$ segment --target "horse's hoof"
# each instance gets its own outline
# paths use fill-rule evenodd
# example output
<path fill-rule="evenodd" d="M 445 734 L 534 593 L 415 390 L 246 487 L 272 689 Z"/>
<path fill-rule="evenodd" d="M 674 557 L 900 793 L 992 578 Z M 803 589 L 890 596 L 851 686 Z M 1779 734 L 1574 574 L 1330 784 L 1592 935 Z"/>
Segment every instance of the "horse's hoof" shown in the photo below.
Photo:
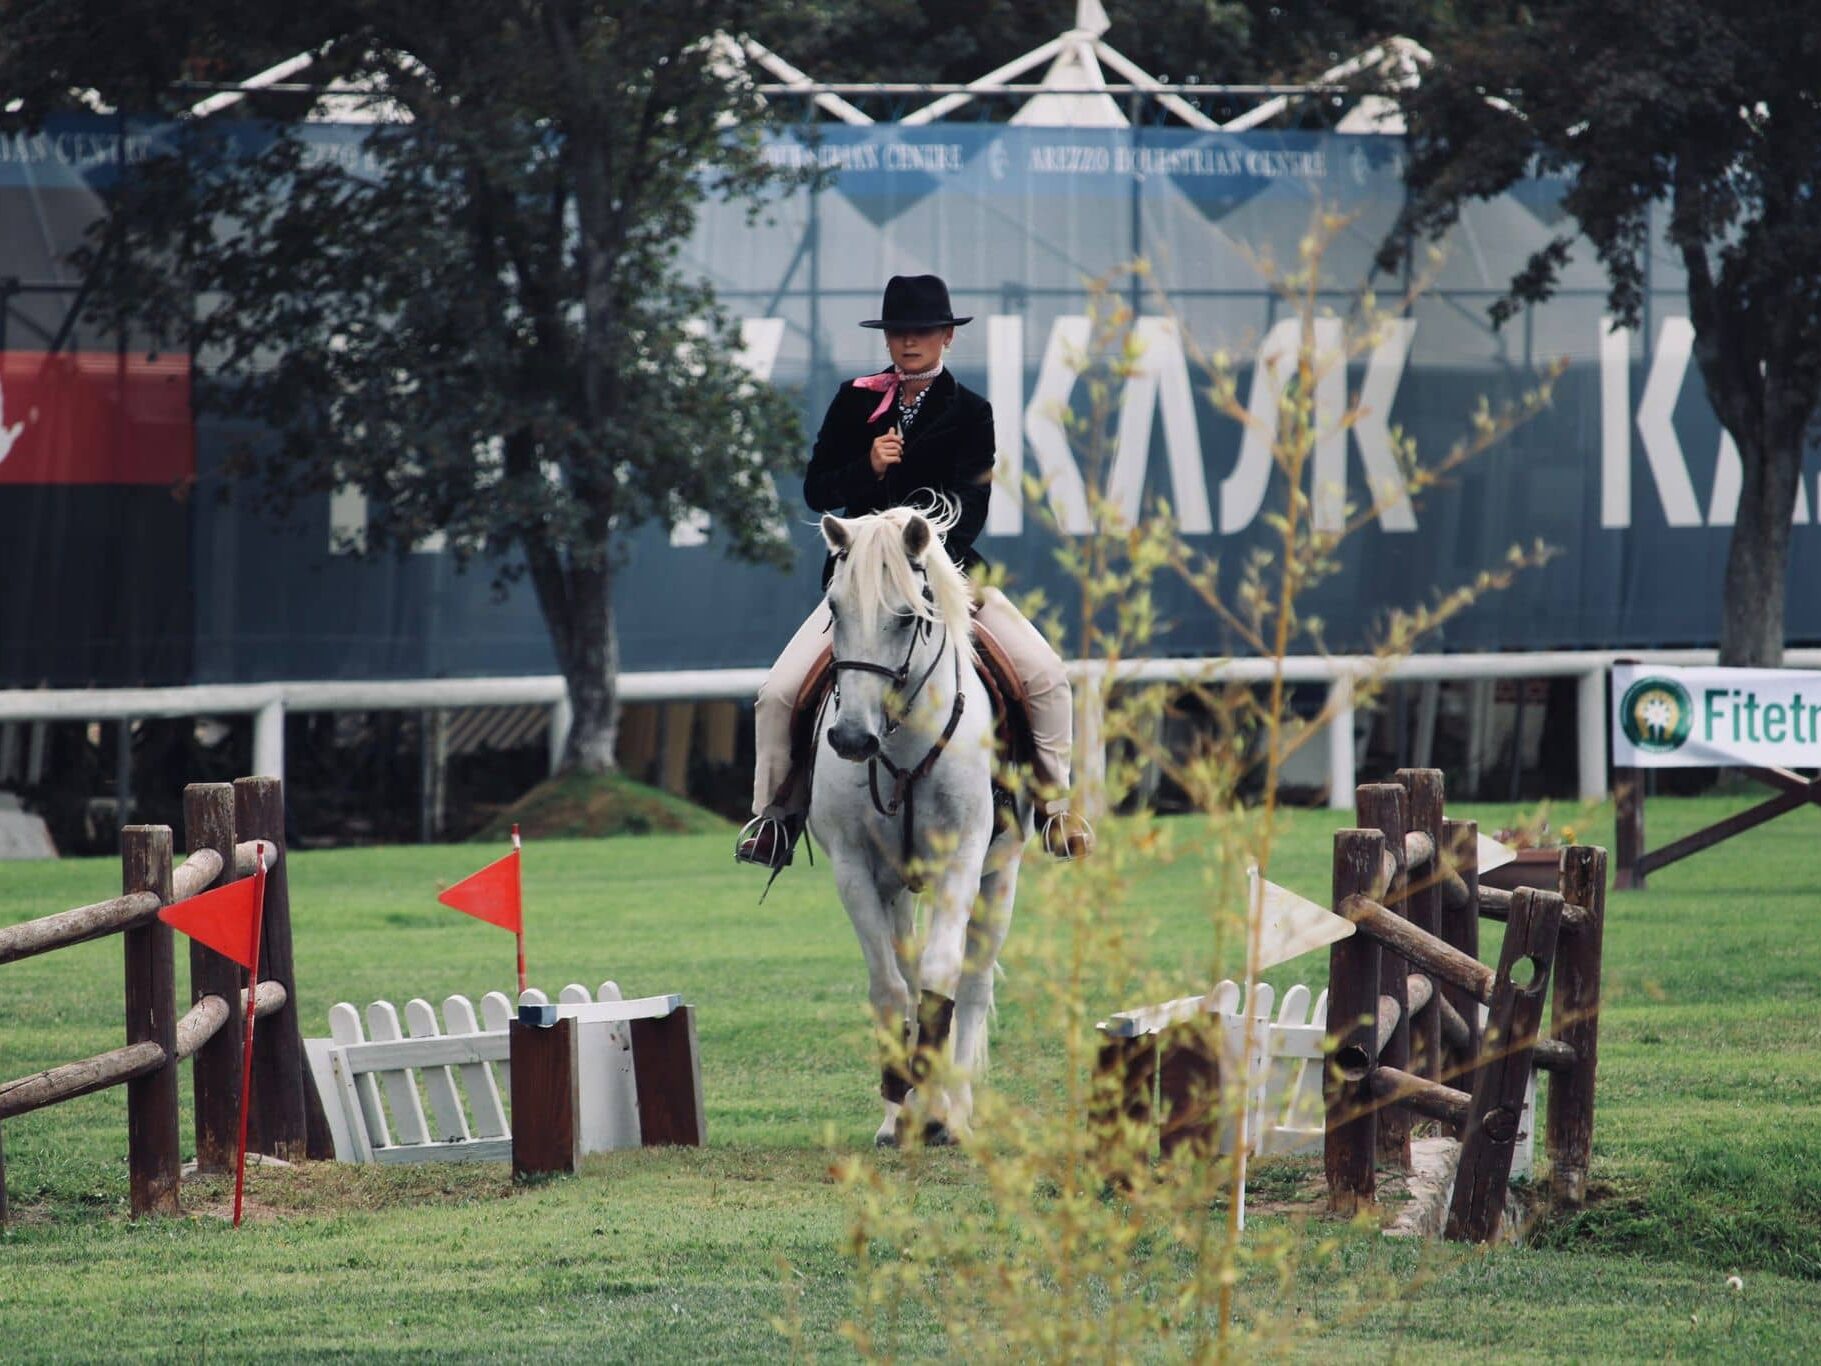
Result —
<path fill-rule="evenodd" d="M 923 1133 L 923 1141 L 926 1147 L 942 1147 L 955 1146 L 957 1141 L 945 1123 L 936 1119 L 925 1122 Z"/>
<path fill-rule="evenodd" d="M 879 1149 L 897 1149 L 900 1145 L 898 1137 L 895 1132 L 882 1131 L 875 1134 L 874 1141 L 875 1147 Z"/>

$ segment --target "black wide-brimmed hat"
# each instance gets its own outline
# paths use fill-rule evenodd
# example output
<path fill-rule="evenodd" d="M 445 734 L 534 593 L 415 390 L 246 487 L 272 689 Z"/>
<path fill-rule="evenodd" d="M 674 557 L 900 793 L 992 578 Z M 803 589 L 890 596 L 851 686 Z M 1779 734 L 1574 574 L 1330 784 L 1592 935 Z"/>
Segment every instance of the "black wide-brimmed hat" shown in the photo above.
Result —
<path fill-rule="evenodd" d="M 955 317 L 952 313 L 948 288 L 940 277 L 933 275 L 893 276 L 885 286 L 880 318 L 864 321 L 861 325 L 868 328 L 921 329 L 963 325 L 971 321 L 971 316 Z"/>

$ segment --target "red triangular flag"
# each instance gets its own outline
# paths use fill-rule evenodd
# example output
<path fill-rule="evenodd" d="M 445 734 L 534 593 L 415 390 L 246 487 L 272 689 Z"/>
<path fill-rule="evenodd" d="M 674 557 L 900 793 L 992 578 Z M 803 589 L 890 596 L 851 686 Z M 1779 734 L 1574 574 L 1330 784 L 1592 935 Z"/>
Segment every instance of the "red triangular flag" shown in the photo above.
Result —
<path fill-rule="evenodd" d="M 158 913 L 160 919 L 217 952 L 250 970 L 255 968 L 254 956 L 257 952 L 257 927 L 262 911 L 262 893 L 264 878 L 255 876 L 242 879 L 163 908 Z"/>
<path fill-rule="evenodd" d="M 512 932 L 522 932 L 522 911 L 520 889 L 519 850 L 514 851 L 441 892 L 438 897 L 439 902 Z"/>

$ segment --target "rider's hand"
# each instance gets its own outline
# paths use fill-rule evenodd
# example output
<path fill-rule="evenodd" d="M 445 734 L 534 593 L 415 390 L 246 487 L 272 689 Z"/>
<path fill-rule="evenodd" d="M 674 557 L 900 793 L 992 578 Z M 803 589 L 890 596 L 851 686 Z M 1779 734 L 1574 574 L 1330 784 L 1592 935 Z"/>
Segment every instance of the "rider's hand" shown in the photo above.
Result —
<path fill-rule="evenodd" d="M 903 440 L 895 425 L 890 431 L 875 438 L 872 443 L 869 460 L 875 478 L 883 478 L 889 469 L 901 461 L 903 452 Z"/>

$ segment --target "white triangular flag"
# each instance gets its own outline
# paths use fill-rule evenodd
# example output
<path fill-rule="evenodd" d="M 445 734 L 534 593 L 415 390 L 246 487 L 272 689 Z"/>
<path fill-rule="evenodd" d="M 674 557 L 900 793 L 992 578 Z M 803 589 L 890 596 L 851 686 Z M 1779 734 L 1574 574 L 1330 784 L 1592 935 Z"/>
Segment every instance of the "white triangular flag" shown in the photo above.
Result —
<path fill-rule="evenodd" d="M 1354 924 L 1325 907 L 1261 877 L 1255 865 L 1248 868 L 1248 898 L 1253 916 L 1261 922 L 1259 937 L 1260 955 L 1258 966 L 1262 970 L 1352 935 L 1356 928 Z"/>
<path fill-rule="evenodd" d="M 1514 849 L 1481 833 L 1478 837 L 1477 851 L 1479 871 L 1483 873 L 1515 861 L 1517 855 Z"/>

